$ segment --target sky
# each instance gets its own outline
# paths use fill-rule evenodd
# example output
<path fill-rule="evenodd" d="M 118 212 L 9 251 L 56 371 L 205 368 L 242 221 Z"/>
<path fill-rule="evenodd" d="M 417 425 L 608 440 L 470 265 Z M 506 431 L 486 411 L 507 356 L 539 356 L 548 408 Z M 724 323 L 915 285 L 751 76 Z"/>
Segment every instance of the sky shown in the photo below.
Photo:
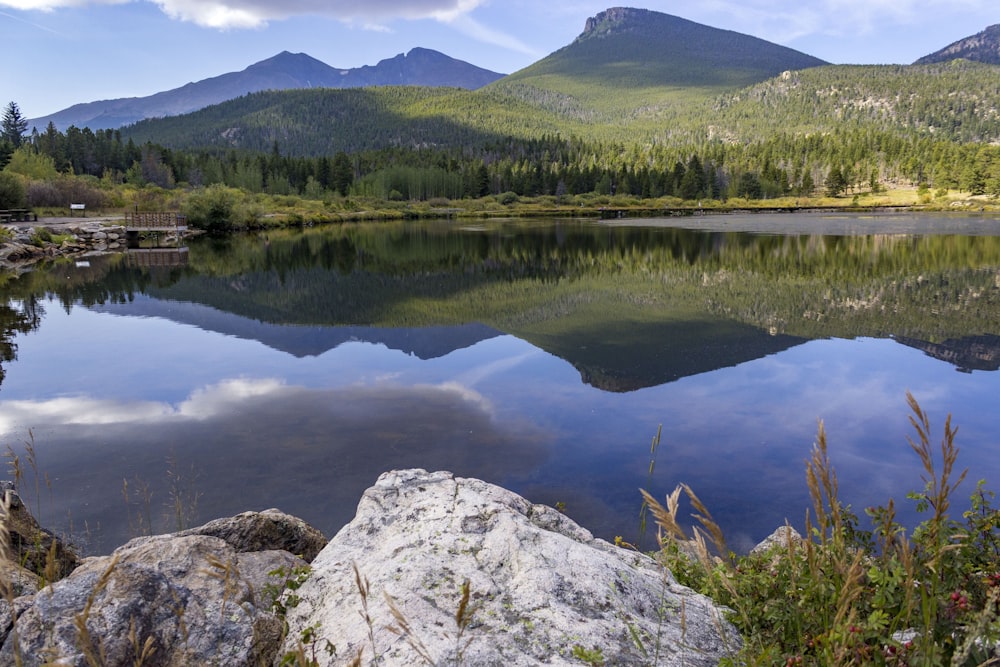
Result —
<path fill-rule="evenodd" d="M 0 42 L 5 46 L 0 68 L 0 106 L 13 100 L 26 118 L 39 118 L 78 103 L 125 97 L 142 97 L 246 67 L 284 51 L 307 54 L 337 68 L 368 66 L 416 47 L 430 48 L 496 72 L 509 73 L 527 66 L 571 42 L 582 32 L 586 19 L 616 4 L 605 0 L 0 0 Z M 648 0 L 627 4 L 766 39 L 837 64 L 907 63 L 1000 22 L 998 0 Z"/>

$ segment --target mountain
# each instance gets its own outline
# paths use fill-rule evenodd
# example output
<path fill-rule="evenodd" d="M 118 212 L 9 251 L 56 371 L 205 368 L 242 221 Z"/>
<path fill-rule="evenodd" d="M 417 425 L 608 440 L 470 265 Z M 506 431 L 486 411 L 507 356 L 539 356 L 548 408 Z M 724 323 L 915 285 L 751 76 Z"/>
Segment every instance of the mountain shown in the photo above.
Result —
<path fill-rule="evenodd" d="M 50 121 L 62 132 L 71 125 L 96 129 L 116 128 L 145 119 L 186 114 L 208 106 L 258 91 L 310 88 L 350 88 L 372 86 L 407 85 L 477 89 L 504 76 L 428 49 L 414 48 L 410 52 L 380 61 L 377 65 L 350 69 L 335 68 L 305 54 L 284 52 L 250 66 L 243 70 L 187 84 L 179 88 L 140 98 L 125 98 L 78 104 L 56 113 L 30 121 L 30 125 L 42 131 Z"/>
<path fill-rule="evenodd" d="M 271 323 L 245 317 L 193 302 L 174 301 L 145 295 L 138 295 L 126 302 L 90 305 L 92 311 L 130 317 L 159 318 L 246 340 L 254 340 L 273 349 L 301 358 L 319 356 L 344 344 L 360 342 L 384 346 L 424 360 L 444 357 L 455 351 L 471 347 L 479 342 L 500 336 L 501 332 L 481 324 L 471 323 L 452 326 L 434 326 L 402 328 L 351 326 L 329 326 Z"/>
<path fill-rule="evenodd" d="M 435 87 L 452 87 L 475 90 L 503 77 L 505 75 L 471 65 L 433 50 L 421 48 L 414 48 L 406 54 L 400 54 L 390 59 L 380 61 L 377 65 L 337 71 L 341 78 L 340 85 L 328 84 L 334 88 L 347 88 L 371 86 L 401 85 Z"/>
<path fill-rule="evenodd" d="M 974 371 L 1000 371 L 1000 336 L 985 334 L 954 339 L 949 339 L 938 343 L 900 336 L 894 338 L 898 343 L 923 351 L 928 356 L 953 364 L 961 372 L 970 373 Z"/>
<path fill-rule="evenodd" d="M 659 386 L 685 378 L 764 358 L 807 342 L 806 338 L 780 334 L 774 335 L 757 327 L 721 317 L 713 317 L 697 311 L 661 312 L 652 317 L 646 316 L 640 306 L 622 306 L 605 302 L 580 307 L 553 320 L 522 327 L 512 327 L 509 333 L 573 365 L 579 373 L 583 382 L 603 391 L 621 393 Z"/>
<path fill-rule="evenodd" d="M 526 139 L 557 133 L 598 140 L 631 141 L 656 133 L 701 127 L 716 97 L 768 79 L 783 72 L 821 66 L 825 61 L 748 35 L 713 28 L 666 14 L 640 9 L 614 8 L 587 19 L 583 32 L 572 43 L 527 68 L 474 91 L 398 89 L 340 91 L 320 90 L 257 93 L 183 117 L 149 120 L 127 129 L 128 136 L 138 143 L 150 141 L 175 148 L 218 147 L 269 150 L 277 141 L 286 151 L 309 155 L 403 146 L 466 146 L 498 141 L 507 136 Z"/>
<path fill-rule="evenodd" d="M 818 58 L 748 35 L 714 28 L 671 15 L 648 10 L 618 7 L 606 10 L 587 20 L 583 31 L 575 41 L 534 64 L 490 86 L 527 97 L 544 98 L 537 91 L 561 94 L 586 107 L 601 109 L 617 109 L 627 104 L 637 109 L 646 104 L 660 105 L 672 101 L 679 89 L 687 97 L 694 91 L 701 95 L 710 95 L 722 90 L 733 90 L 766 80 L 787 70 L 798 70 L 828 64 Z"/>
<path fill-rule="evenodd" d="M 959 58 L 979 62 L 996 65 L 1000 65 L 1000 23 L 989 27 L 977 34 L 957 41 L 938 51 L 918 59 L 914 64 L 928 64 L 945 62 Z"/>

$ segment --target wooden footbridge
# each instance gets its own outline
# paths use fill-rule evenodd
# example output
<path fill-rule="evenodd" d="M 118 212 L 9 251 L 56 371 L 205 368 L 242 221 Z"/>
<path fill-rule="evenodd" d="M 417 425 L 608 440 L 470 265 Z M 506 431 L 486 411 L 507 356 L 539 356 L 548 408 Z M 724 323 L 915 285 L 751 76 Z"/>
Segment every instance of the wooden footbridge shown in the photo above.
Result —
<path fill-rule="evenodd" d="M 141 268 L 168 267 L 186 266 L 188 262 L 188 247 L 178 247 L 176 248 L 151 248 L 129 249 L 127 253 L 128 262 L 130 266 Z"/>
<path fill-rule="evenodd" d="M 187 231 L 186 215 L 174 212 L 132 212 L 125 214 L 125 231 L 134 233 L 143 232 L 183 232 Z"/>

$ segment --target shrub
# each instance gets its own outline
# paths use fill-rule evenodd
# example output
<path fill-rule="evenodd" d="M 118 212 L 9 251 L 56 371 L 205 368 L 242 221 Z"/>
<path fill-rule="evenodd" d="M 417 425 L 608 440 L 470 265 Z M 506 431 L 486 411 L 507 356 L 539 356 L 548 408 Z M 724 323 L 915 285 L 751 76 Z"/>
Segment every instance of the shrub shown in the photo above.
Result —
<path fill-rule="evenodd" d="M 106 193 L 99 186 L 99 182 L 85 177 L 61 176 L 54 179 L 39 181 L 30 181 L 27 187 L 27 204 L 32 207 L 59 207 L 66 208 L 73 203 L 83 203 L 89 209 L 96 209 L 104 207 L 108 200 Z"/>
<path fill-rule="evenodd" d="M 189 197 L 185 210 L 188 222 L 194 227 L 200 228 L 210 232 L 221 232 L 229 229 L 234 226 L 233 219 L 233 211 L 242 192 L 222 185 L 216 184 L 194 193 Z"/>
<path fill-rule="evenodd" d="M 11 173 L 0 171 L 0 209 L 24 208 L 27 203 L 26 190 L 21 178 Z"/>
<path fill-rule="evenodd" d="M 829 461 L 822 423 L 806 474 L 814 512 L 806 516 L 806 538 L 794 539 L 789 531 L 784 541 L 765 552 L 738 557 L 727 552 L 719 528 L 691 490 L 683 485 L 667 498 L 666 507 L 643 493 L 661 531 L 660 558 L 679 580 L 733 610 L 731 619 L 747 640 L 740 664 L 766 665 L 799 664 L 848 665 L 888 664 L 892 665 L 987 664 L 1000 631 L 1000 510 L 992 506 L 993 495 L 979 483 L 961 522 L 949 513 L 951 497 L 966 473 L 956 473 L 955 431 L 948 418 L 938 451 L 931 445 L 929 420 L 912 396 L 908 396 L 916 438 L 909 441 L 925 470 L 923 489 L 908 496 L 928 518 L 909 534 L 896 520 L 894 502 L 866 510 L 874 528 L 861 530 L 858 519 L 838 498 L 837 477 Z M 695 531 L 696 560 L 687 555 L 686 537 L 675 521 L 682 489 L 695 507 L 702 527 Z M 720 555 L 712 558 L 705 543 L 707 535 Z"/>

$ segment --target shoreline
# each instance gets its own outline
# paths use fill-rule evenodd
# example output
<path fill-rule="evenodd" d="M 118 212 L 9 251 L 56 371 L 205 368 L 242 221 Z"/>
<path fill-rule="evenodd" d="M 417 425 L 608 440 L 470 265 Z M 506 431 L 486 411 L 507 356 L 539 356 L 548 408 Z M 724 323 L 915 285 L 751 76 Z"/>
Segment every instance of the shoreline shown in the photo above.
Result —
<path fill-rule="evenodd" d="M 506 211 L 433 211 L 389 219 L 374 212 L 330 220 L 326 219 L 231 230 L 223 234 L 367 222 L 453 220 L 457 222 L 542 219 L 553 220 L 564 218 L 612 226 L 666 227 L 725 233 L 853 235 L 890 234 L 1000 236 L 1000 211 L 963 208 L 939 209 L 916 206 L 828 207 L 808 206 L 735 207 L 635 207 L 565 208 Z M 126 251 L 123 213 L 113 213 L 82 218 L 63 216 L 40 217 L 35 222 L 9 222 L 0 224 L 13 238 L 0 241 L 0 269 L 21 270 L 44 259 Z M 181 239 L 205 233 L 201 229 L 190 229 Z M 53 235 L 62 237 L 51 243 L 45 237 Z M 37 235 L 43 229 L 45 236 Z"/>

